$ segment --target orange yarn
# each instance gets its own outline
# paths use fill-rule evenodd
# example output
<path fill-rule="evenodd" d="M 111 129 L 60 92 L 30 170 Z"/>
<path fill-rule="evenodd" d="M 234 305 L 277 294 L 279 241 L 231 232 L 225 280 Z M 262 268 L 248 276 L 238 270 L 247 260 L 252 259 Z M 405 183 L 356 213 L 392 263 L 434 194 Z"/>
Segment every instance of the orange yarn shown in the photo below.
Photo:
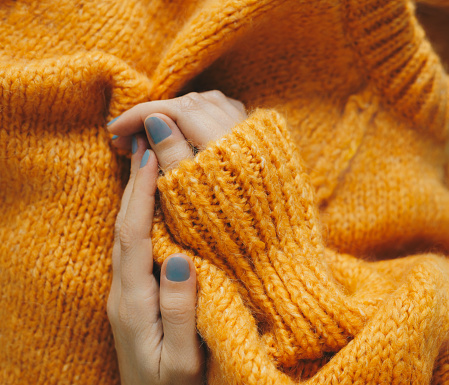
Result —
<path fill-rule="evenodd" d="M 106 314 L 106 303 L 111 277 L 111 253 L 114 225 L 130 164 L 112 148 L 104 122 L 142 101 L 173 97 L 179 92 L 217 88 L 253 108 L 249 118 L 227 135 L 158 180 L 160 199 L 152 232 L 155 259 L 159 263 L 174 252 L 184 252 L 194 259 L 198 277 L 197 326 L 209 349 L 207 375 L 209 384 L 449 384 L 448 332 L 449 256 L 449 79 L 416 18 L 413 2 L 403 0 L 330 1 L 258 0 L 137 1 L 133 0 L 38 1 L 4 1 L 0 7 L 0 288 L 0 384 L 119 384 L 113 340 Z"/>

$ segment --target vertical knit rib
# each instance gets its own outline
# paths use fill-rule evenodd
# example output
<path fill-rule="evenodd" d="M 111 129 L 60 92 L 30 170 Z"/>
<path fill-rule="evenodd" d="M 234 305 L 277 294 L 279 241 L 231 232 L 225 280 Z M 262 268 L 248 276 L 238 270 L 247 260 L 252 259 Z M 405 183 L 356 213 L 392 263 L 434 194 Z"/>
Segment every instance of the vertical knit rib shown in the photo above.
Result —
<path fill-rule="evenodd" d="M 111 255 L 115 219 L 129 174 L 128 154 L 114 150 L 104 123 L 137 103 L 176 96 L 176 92 L 217 88 L 244 102 L 252 114 L 221 141 L 212 142 L 192 160 L 187 161 L 158 180 L 160 189 L 152 233 L 155 262 L 160 265 L 171 253 L 184 252 L 194 260 L 198 279 L 197 327 L 209 350 L 207 370 L 208 384 L 379 384 L 443 384 L 447 381 L 448 285 L 449 219 L 448 80 L 441 61 L 415 18 L 413 2 L 404 0 L 335 1 L 249 0 L 136 1 L 132 0 L 28 1 L 3 1 L 0 7 L 0 231 L 0 384 L 119 384 L 119 376 L 112 336 L 106 314 L 106 302 L 111 279 Z"/>

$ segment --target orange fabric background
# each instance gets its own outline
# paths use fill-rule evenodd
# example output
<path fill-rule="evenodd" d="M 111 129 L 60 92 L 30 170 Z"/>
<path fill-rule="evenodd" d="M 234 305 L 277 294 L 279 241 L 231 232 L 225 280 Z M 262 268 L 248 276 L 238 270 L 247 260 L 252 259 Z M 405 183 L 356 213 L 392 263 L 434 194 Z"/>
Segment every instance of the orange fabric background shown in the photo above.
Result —
<path fill-rule="evenodd" d="M 209 347 L 208 383 L 262 384 L 335 383 L 443 384 L 449 381 L 447 354 L 449 269 L 449 81 L 443 65 L 416 18 L 414 3 L 405 0 L 331 1 L 192 0 L 188 1 L 147 0 L 45 1 L 6 0 L 0 6 L 0 325 L 0 383 L 40 384 L 116 384 L 119 380 L 112 336 L 106 316 L 106 303 L 111 277 L 111 254 L 114 224 L 129 166 L 126 158 L 113 151 L 104 123 L 139 102 L 172 97 L 181 92 L 216 88 L 244 102 L 252 114 L 230 134 L 159 180 L 161 202 L 152 234 L 157 262 L 178 250 L 193 256 L 198 272 L 198 330 Z M 434 44 L 443 59 L 446 47 Z"/>

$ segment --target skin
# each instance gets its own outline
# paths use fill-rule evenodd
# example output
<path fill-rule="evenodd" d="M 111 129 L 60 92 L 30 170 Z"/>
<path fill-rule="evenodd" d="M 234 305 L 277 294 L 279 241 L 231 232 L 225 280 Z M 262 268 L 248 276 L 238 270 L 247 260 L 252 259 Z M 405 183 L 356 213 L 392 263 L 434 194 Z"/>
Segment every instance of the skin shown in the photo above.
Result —
<path fill-rule="evenodd" d="M 194 264 L 185 254 L 171 255 L 164 263 L 161 270 L 160 287 L 153 274 L 152 244 L 149 236 L 153 221 L 158 166 L 167 171 L 177 166 L 180 161 L 194 156 L 190 143 L 199 149 L 204 148 L 209 141 L 219 139 L 247 117 L 243 104 L 238 101 L 228 98 L 218 91 L 209 91 L 204 93 L 192 93 L 175 99 L 142 103 L 127 111 L 107 127 L 111 133 L 120 136 L 112 142 L 117 148 L 130 149 L 132 136 L 137 137 L 137 151 L 132 155 L 130 179 L 122 198 L 121 208 L 116 221 L 113 255 L 113 279 L 107 309 L 114 336 L 122 385 L 135 385 L 202 384 L 204 377 L 204 352 L 197 334 L 195 320 L 196 288 L 196 276 Z M 154 116 L 160 118 L 171 128 L 173 134 L 155 145 L 144 128 L 145 119 Z M 167 261 L 175 256 L 183 258 L 189 263 L 190 275 L 187 280 L 180 282 L 170 281 L 166 275 Z M 148 162 L 141 168 L 141 159 L 150 146 Z"/>

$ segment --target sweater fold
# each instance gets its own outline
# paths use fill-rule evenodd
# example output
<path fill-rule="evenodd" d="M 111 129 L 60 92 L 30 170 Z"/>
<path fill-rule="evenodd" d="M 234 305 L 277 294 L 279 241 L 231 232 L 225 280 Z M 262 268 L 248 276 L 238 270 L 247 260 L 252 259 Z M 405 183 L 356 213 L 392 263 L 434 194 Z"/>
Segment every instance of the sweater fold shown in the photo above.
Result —
<path fill-rule="evenodd" d="M 110 285 L 114 224 L 129 171 L 129 154 L 115 149 L 104 123 L 138 103 L 174 97 L 185 92 L 216 89 L 244 103 L 251 115 L 225 136 L 158 179 L 159 193 L 151 236 L 155 263 L 160 265 L 170 254 L 182 252 L 193 259 L 197 274 L 197 327 L 208 349 L 206 370 L 207 384 L 449 384 L 448 330 L 449 172 L 447 44 L 437 45 L 436 30 L 429 36 L 415 16 L 415 3 L 410 0 L 324 0 L 320 1 L 238 0 L 109 0 L 3 1 L 0 7 L 0 288 L 0 384 L 119 384 L 120 378 L 106 307 Z M 441 24 L 449 24 L 449 13 L 437 13 Z"/>

